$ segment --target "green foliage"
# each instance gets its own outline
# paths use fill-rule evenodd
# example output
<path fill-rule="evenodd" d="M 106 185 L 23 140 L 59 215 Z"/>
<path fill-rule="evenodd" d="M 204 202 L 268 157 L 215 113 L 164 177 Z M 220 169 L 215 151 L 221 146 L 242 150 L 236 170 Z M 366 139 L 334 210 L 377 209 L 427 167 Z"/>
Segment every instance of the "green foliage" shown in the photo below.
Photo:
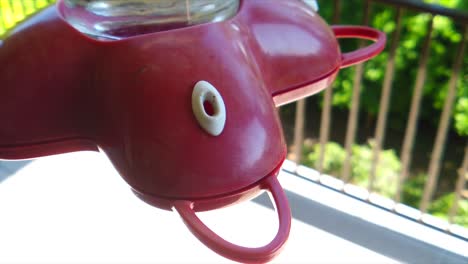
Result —
<path fill-rule="evenodd" d="M 395 195 L 399 172 L 401 167 L 401 163 L 394 150 L 384 150 L 379 153 L 379 161 L 376 172 L 376 176 L 373 190 L 383 195 L 391 198 Z M 369 183 L 369 176 L 373 159 L 373 148 L 372 143 L 368 145 L 354 145 L 352 149 L 352 172 L 353 182 L 364 187 L 367 187 Z"/>
<path fill-rule="evenodd" d="M 427 178 L 427 174 L 420 174 L 415 177 L 411 178 L 406 181 L 404 185 L 403 190 L 402 202 L 412 207 L 417 208 L 420 206 L 421 197 L 423 196 L 424 189 Z M 433 215 L 439 217 L 443 219 L 448 220 L 448 216 L 450 211 L 454 204 L 454 199 L 455 193 L 451 192 L 435 199 L 429 206 L 428 212 Z M 453 217 L 453 222 L 462 226 L 468 227 L 468 200 L 464 199 L 458 200 L 458 209 L 457 214 Z"/>
<path fill-rule="evenodd" d="M 419 63 L 423 42 L 428 33 L 428 26 L 431 16 L 426 13 L 415 13 L 406 9 L 402 17 L 402 29 L 395 59 L 395 75 L 392 90 L 390 113 L 397 120 L 389 121 L 398 128 L 404 127 L 410 106 L 414 84 Z M 443 107 L 448 87 L 448 82 L 451 76 L 455 53 L 461 41 L 463 29 L 449 18 L 441 16 L 435 16 L 431 45 L 420 115 L 424 119 L 436 125 Z M 389 56 L 388 50 L 396 24 L 395 20 L 396 14 L 395 10 L 387 5 L 380 4 L 375 2 L 372 6 L 370 25 L 387 33 L 388 39 L 387 49 L 380 55 L 366 63 L 362 82 L 361 109 L 372 116 L 376 115 L 379 108 L 380 94 Z M 464 136 L 468 135 L 468 102 L 468 73 L 461 73 L 457 87 L 456 110 L 453 114 L 453 129 L 460 135 Z M 334 85 L 333 105 L 340 108 L 349 108 L 353 89 L 354 69 L 347 69 L 340 72 Z M 340 19 L 340 24 L 363 24 L 363 1 L 349 1 L 341 1 L 342 10 L 355 10 L 351 12 L 342 12 Z M 460 0 L 428 0 L 424 2 L 435 3 L 449 7 L 468 10 L 468 1 Z M 333 8 L 333 1 L 319 1 L 321 15 L 331 23 Z M 356 42 L 341 42 L 342 51 L 347 51 L 357 48 Z M 463 70 L 468 68 L 468 56 L 465 56 Z"/>
<path fill-rule="evenodd" d="M 375 182 L 373 191 L 392 199 L 395 195 L 399 174 L 401 167 L 401 162 L 393 150 L 384 150 L 379 153 L 380 157 L 380 161 L 377 170 Z M 354 145 L 352 149 L 352 165 L 351 183 L 367 188 L 368 184 L 372 161 L 373 150 L 372 149 L 372 143 L 365 145 Z M 339 144 L 335 142 L 330 142 L 325 145 L 325 154 L 323 164 L 323 173 L 336 176 L 341 174 L 346 154 L 344 148 Z M 402 202 L 414 208 L 419 208 L 425 185 L 427 178 L 427 174 L 421 173 L 405 181 L 402 192 Z M 427 212 L 447 220 L 449 212 L 453 205 L 454 199 L 454 192 L 442 196 L 431 203 Z M 306 141 L 303 148 L 304 165 L 317 168 L 319 160 L 321 146 L 310 141 Z M 460 225 L 468 227 L 468 200 L 459 200 L 458 207 L 459 205 L 458 214 L 454 217 L 453 222 Z"/>
<path fill-rule="evenodd" d="M 376 177 L 373 190 L 387 197 L 394 197 L 396 189 L 396 185 L 401 164 L 397 156 L 393 150 L 384 150 L 379 153 L 380 157 L 379 165 L 377 166 Z M 357 185 L 367 188 L 368 184 L 368 177 L 371 170 L 372 159 L 373 153 L 372 144 L 366 145 L 355 145 L 352 147 L 351 174 L 351 182 Z M 342 170 L 345 157 L 345 151 L 343 147 L 337 143 L 330 142 L 325 145 L 325 153 L 323 165 L 323 172 L 332 175 L 340 175 Z M 311 167 L 318 167 L 321 146 L 317 144 L 313 146 L 304 145 L 305 155 L 304 164 Z"/>
<path fill-rule="evenodd" d="M 324 172 L 331 175 L 340 175 L 343 164 L 345 157 L 345 150 L 338 143 L 330 142 L 325 145 L 325 152 L 326 154 L 323 162 Z M 303 157 L 305 157 L 304 164 L 310 167 L 318 167 L 321 146 L 317 144 L 312 146 L 306 144 L 303 149 L 305 153 L 304 153 Z"/>
<path fill-rule="evenodd" d="M 430 207 L 428 211 L 435 216 L 440 217 L 447 220 L 449 212 L 452 207 L 454 203 L 455 194 L 452 192 L 441 197 L 433 202 Z M 468 227 L 468 200 L 458 200 L 458 212 L 454 217 L 453 222 L 460 225 Z"/>
<path fill-rule="evenodd" d="M 458 132 L 460 134 L 464 136 L 468 136 L 468 98 L 460 98 L 459 102 L 456 106 L 455 113 L 455 125 Z"/>
<path fill-rule="evenodd" d="M 420 202 L 423 195 L 425 184 L 427 177 L 427 175 L 423 173 L 418 174 L 418 175 L 407 180 L 406 181 L 403 187 L 402 200 L 403 203 L 410 206 L 414 208 L 419 208 Z"/>
<path fill-rule="evenodd" d="M 56 1 L 53 0 L 16 0 L 14 1 L 0 0 L 0 39 L 6 32 L 12 28 L 19 22 L 25 19 L 30 15 L 47 6 Z"/>

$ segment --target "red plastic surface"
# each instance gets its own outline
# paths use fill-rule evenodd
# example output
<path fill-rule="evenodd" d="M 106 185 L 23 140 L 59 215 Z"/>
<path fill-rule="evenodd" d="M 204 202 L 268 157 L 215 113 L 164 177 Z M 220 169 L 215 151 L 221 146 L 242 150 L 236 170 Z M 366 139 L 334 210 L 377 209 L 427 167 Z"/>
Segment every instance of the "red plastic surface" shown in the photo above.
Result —
<path fill-rule="evenodd" d="M 179 214 L 193 234 L 202 242 L 214 251 L 226 257 L 239 262 L 248 263 L 263 263 L 269 261 L 279 254 L 284 246 L 289 234 L 291 223 L 291 214 L 288 202 L 285 194 L 281 186 L 276 177 L 268 177 L 262 182 L 263 188 L 269 190 L 274 200 L 279 220 L 279 229 L 274 239 L 265 246 L 257 248 L 249 248 L 236 245 L 229 242 L 220 237 L 206 226 L 196 215 L 191 201 L 175 201 L 174 208 Z"/>
<path fill-rule="evenodd" d="M 66 23 L 59 14 L 64 11 L 63 1 L 37 15 L 16 29 L 0 46 L 0 65 L 9 65 L 0 70 L 0 111 L 2 118 L 0 129 L 0 159 L 24 159 L 75 151 L 100 149 L 106 153 L 118 171 L 140 198 L 160 208 L 169 209 L 177 200 L 177 206 L 199 238 L 220 253 L 237 260 L 260 261 L 274 256 L 286 238 L 284 224 L 274 245 L 268 246 L 268 250 L 256 251 L 258 258 L 247 251 L 222 242 L 196 222 L 186 204 L 193 203 L 195 211 L 214 209 L 248 199 L 260 192 L 264 181 L 272 182 L 286 156 L 286 146 L 275 107 L 315 93 L 329 86 L 341 68 L 370 59 L 381 51 L 385 42 L 385 36 L 376 30 L 362 27 L 330 27 L 315 13 L 301 1 L 279 0 L 272 4 L 270 0 L 242 1 L 239 13 L 230 20 L 132 37 L 116 41 L 100 41 L 85 36 Z M 191 96 L 194 85 L 201 80 L 209 81 L 222 95 L 226 108 L 226 122 L 223 132 L 217 137 L 209 135 L 198 124 L 191 109 Z M 377 42 L 355 52 L 340 54 L 337 38 L 350 37 L 371 39 Z M 268 185 L 275 193 L 280 186 L 276 183 Z M 278 204 L 285 208 L 285 199 L 282 195 Z M 285 214 L 283 209 L 279 216 L 286 224 Z"/>
<path fill-rule="evenodd" d="M 273 93 L 273 98 L 277 107 L 288 103 L 293 102 L 321 91 L 329 86 L 334 80 L 339 69 L 348 67 L 360 63 L 364 62 L 376 56 L 385 48 L 386 40 L 386 35 L 382 32 L 369 27 L 359 26 L 331 26 L 336 37 L 337 38 L 350 38 L 365 39 L 374 41 L 375 43 L 352 52 L 345 53 L 341 55 L 341 61 L 339 67 L 321 77 L 314 80 L 310 83 L 303 83 L 299 85 L 292 86 L 287 89 L 280 90 Z"/>
<path fill-rule="evenodd" d="M 370 59 L 381 53 L 385 47 L 386 41 L 386 35 L 382 32 L 369 27 L 361 26 L 331 26 L 337 38 L 354 38 L 371 40 L 375 42 L 374 44 L 352 52 L 342 54 L 341 68 L 345 68 L 353 65 L 361 63 Z"/>
<path fill-rule="evenodd" d="M 262 188 L 261 182 L 271 177 L 277 177 L 282 166 L 282 162 L 270 173 L 259 181 L 254 183 L 251 185 L 231 193 L 227 193 L 217 196 L 205 198 L 198 198 L 184 199 L 189 200 L 193 203 L 193 209 L 198 212 L 207 211 L 228 206 L 234 204 L 240 203 L 244 201 L 252 199 L 259 195 Z M 170 199 L 156 195 L 142 192 L 133 188 L 133 192 L 141 199 L 147 203 L 156 207 L 167 210 L 172 210 L 175 200 L 185 200 L 183 199 Z"/>

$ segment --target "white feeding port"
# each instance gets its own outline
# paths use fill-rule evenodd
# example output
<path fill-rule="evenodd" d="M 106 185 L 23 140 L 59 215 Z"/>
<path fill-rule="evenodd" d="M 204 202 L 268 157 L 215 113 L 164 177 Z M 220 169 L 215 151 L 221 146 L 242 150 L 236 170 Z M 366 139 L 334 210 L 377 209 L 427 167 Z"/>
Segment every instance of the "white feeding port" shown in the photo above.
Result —
<path fill-rule="evenodd" d="M 192 109 L 195 117 L 201 127 L 208 133 L 213 136 L 217 136 L 221 134 L 224 129 L 226 121 L 226 108 L 223 99 L 221 95 L 218 91 L 213 85 L 206 81 L 199 81 L 195 86 L 192 95 Z"/>

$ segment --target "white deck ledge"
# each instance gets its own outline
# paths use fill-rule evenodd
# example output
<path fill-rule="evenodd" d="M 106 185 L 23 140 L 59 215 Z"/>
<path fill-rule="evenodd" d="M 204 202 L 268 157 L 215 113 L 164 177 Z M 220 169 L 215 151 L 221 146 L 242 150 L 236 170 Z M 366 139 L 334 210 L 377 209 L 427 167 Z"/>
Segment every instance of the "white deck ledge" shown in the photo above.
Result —
<path fill-rule="evenodd" d="M 0 263 L 206 263 L 230 263 L 199 243 L 174 214 L 154 208 L 142 202 L 131 193 L 127 185 L 116 172 L 104 155 L 96 153 L 82 152 L 43 158 L 29 164 L 13 176 L 0 183 Z M 279 179 L 286 190 L 294 216 L 290 239 L 285 250 L 274 262 L 279 263 L 341 263 L 345 262 L 368 263 L 392 263 L 400 261 L 412 263 L 467 263 L 467 242 L 346 195 L 308 179 L 301 178 L 283 171 Z M 200 214 L 208 225 L 227 239 L 245 245 L 255 246 L 263 244 L 273 237 L 277 226 L 275 212 L 268 208 L 269 201 L 262 196 L 253 201 L 221 210 Z M 311 179 L 319 179 L 315 171 L 309 170 Z"/>

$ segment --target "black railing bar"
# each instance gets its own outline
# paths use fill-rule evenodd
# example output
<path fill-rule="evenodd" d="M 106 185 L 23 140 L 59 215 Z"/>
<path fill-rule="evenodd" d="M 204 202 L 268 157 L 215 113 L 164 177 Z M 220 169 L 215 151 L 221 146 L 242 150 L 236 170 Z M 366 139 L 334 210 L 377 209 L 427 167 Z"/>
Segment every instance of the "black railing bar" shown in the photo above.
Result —
<path fill-rule="evenodd" d="M 302 148 L 304 141 L 304 131 L 306 115 L 306 98 L 304 98 L 296 102 L 295 124 L 294 131 L 294 140 L 293 144 L 294 148 L 294 158 L 296 163 L 300 164 L 302 159 Z"/>
<path fill-rule="evenodd" d="M 449 215 L 449 222 L 452 223 L 454 218 L 458 212 L 459 206 L 458 202 L 462 197 L 462 192 L 465 186 L 468 176 L 468 141 L 465 147 L 464 158 L 464 159 L 461 167 L 458 172 L 458 177 L 455 189 L 455 194 L 452 207 L 450 208 Z"/>
<path fill-rule="evenodd" d="M 333 14 L 332 23 L 337 24 L 339 23 L 341 14 L 341 0 L 334 0 L 334 7 Z"/>
<path fill-rule="evenodd" d="M 352 104 L 349 113 L 345 143 L 345 160 L 343 166 L 341 178 L 346 184 L 351 178 L 352 147 L 355 142 L 357 127 L 359 116 L 359 112 L 361 89 L 361 85 L 364 71 L 364 67 L 365 63 L 361 63 L 355 66 L 355 72 L 353 84 Z M 364 7 L 363 25 L 367 25 L 369 24 L 371 9 L 371 0 L 366 0 Z M 359 48 L 364 47 L 364 42 L 360 41 Z"/>
<path fill-rule="evenodd" d="M 463 23 L 468 25 L 468 12 L 450 8 L 445 7 L 435 4 L 424 3 L 423 1 L 419 0 L 373 0 L 371 1 L 379 2 L 399 7 L 403 7 L 414 10 L 419 11 L 430 13 L 434 15 L 440 15 L 449 17 L 455 20 Z"/>
<path fill-rule="evenodd" d="M 450 125 L 454 102 L 455 102 L 457 89 L 457 84 L 462 68 L 468 31 L 466 25 L 465 28 L 462 41 L 460 43 L 455 56 L 455 61 L 453 65 L 451 77 L 448 85 L 448 89 L 438 129 L 437 134 L 429 164 L 428 177 L 425 187 L 420 209 L 422 212 L 426 212 L 430 201 L 431 201 L 437 182 L 440 172 L 441 161 L 444 153 L 448 130 Z"/>
<path fill-rule="evenodd" d="M 323 173 L 323 169 L 324 161 L 326 153 L 326 144 L 328 143 L 330 134 L 330 128 L 332 120 L 332 114 L 331 116 L 332 109 L 333 85 L 331 85 L 324 91 L 324 103 L 321 115 L 320 134 L 319 138 L 320 145 L 319 158 L 317 166 L 320 173 Z M 333 18 L 332 21 L 333 24 L 338 24 L 340 19 L 341 9 L 341 0 L 334 0 Z"/>
<path fill-rule="evenodd" d="M 385 138 L 385 133 L 390 102 L 392 88 L 395 72 L 395 58 L 400 38 L 401 28 L 401 24 L 403 9 L 397 6 L 396 21 L 396 28 L 392 35 L 392 39 L 388 59 L 380 101 L 380 107 L 378 115 L 377 124 L 375 131 L 375 139 L 373 151 L 373 157 L 369 179 L 369 184 L 368 189 L 372 191 L 379 161 L 380 154 Z"/>
<path fill-rule="evenodd" d="M 419 114 L 421 106 L 423 93 L 424 84 L 426 79 L 427 71 L 427 67 L 434 23 L 434 16 L 432 16 L 427 26 L 427 34 L 425 38 L 421 53 L 416 79 L 414 86 L 409 115 L 401 152 L 402 167 L 399 179 L 397 183 L 397 191 L 394 199 L 399 203 L 401 200 L 401 193 L 402 187 L 408 175 L 410 169 L 414 143 L 417 130 Z"/>

